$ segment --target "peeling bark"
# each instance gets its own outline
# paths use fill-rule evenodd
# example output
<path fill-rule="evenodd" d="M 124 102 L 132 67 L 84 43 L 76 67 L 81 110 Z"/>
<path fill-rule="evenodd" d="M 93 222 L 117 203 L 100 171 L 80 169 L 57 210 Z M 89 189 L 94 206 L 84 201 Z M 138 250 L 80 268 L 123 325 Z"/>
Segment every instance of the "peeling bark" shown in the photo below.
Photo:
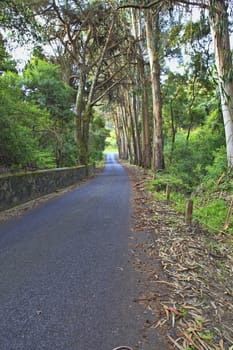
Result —
<path fill-rule="evenodd" d="M 225 130 L 228 167 L 231 168 L 233 167 L 233 70 L 232 57 L 230 48 L 229 31 L 228 27 L 229 27 L 227 10 L 227 6 L 225 1 L 219 0 L 210 0 L 209 3 L 210 7 L 209 10 L 209 19 L 215 50 L 215 57 L 216 65 L 218 72 L 219 90 L 220 90 L 222 110 Z"/>
<path fill-rule="evenodd" d="M 158 13 L 155 17 L 155 28 L 153 28 L 153 19 L 151 11 L 147 10 L 145 13 L 146 29 L 147 47 L 149 56 L 151 76 L 152 91 L 153 111 L 153 152 L 152 167 L 154 171 L 160 171 L 164 169 L 163 143 L 162 130 L 162 99 L 161 95 L 160 74 L 160 66 L 159 43 L 160 36 L 159 17 Z"/>

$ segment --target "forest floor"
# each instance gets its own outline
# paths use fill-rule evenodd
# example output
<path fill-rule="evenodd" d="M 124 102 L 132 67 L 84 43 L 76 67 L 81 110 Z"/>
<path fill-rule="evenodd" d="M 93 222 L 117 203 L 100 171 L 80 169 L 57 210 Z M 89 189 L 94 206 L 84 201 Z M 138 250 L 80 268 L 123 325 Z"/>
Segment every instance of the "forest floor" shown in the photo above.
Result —
<path fill-rule="evenodd" d="M 135 269 L 144 275 L 140 296 L 136 300 L 157 317 L 156 321 L 148 320 L 144 327 L 155 329 L 168 339 L 170 345 L 169 349 L 192 350 L 233 350 L 233 237 L 222 233 L 215 235 L 209 232 L 196 223 L 188 227 L 184 222 L 184 217 L 172 209 L 167 203 L 154 199 L 153 194 L 146 189 L 147 182 L 152 179 L 152 175 L 137 167 L 124 164 L 131 180 L 132 192 L 133 223 L 131 240 L 143 233 L 150 233 L 150 239 L 138 243 L 132 252 Z"/>

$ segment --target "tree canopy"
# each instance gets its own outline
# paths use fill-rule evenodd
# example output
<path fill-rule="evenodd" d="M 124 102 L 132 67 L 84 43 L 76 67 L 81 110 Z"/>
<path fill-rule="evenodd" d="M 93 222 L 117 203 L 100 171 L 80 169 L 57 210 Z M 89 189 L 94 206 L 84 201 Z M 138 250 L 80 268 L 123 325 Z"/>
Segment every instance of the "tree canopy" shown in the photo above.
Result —
<path fill-rule="evenodd" d="M 210 0 L 187 0 L 130 2 L 113 0 L 105 2 L 100 1 L 56 0 L 30 1 L 24 0 L 3 1 L 0 6 L 1 21 L 3 30 L 11 30 L 11 35 L 30 39 L 35 55 L 27 65 L 23 73 L 20 98 L 26 103 L 35 105 L 40 110 L 45 110 L 49 115 L 50 148 L 53 152 L 57 166 L 62 166 L 62 149 L 67 142 L 71 142 L 73 153 L 72 160 L 81 163 L 87 163 L 91 156 L 90 145 L 94 143 L 89 139 L 96 114 L 95 109 L 97 105 L 105 105 L 102 115 L 106 115 L 106 108 L 111 111 L 120 156 L 145 167 L 152 167 L 155 172 L 169 167 L 175 154 L 176 141 L 181 133 L 190 144 L 192 134 L 201 128 L 207 128 L 213 115 L 217 116 L 216 124 L 220 130 L 219 141 L 213 146 L 211 162 L 218 147 L 225 147 L 222 143 L 222 134 L 225 127 L 226 164 L 230 170 L 233 161 L 232 92 L 232 59 L 230 45 L 230 22 L 232 6 L 230 1 Z M 5 48 L 5 42 L 1 39 L 1 64 L 3 72 L 14 71 L 15 66 Z M 177 68 L 172 68 L 175 61 Z M 49 46 L 54 49 L 48 51 Z"/>

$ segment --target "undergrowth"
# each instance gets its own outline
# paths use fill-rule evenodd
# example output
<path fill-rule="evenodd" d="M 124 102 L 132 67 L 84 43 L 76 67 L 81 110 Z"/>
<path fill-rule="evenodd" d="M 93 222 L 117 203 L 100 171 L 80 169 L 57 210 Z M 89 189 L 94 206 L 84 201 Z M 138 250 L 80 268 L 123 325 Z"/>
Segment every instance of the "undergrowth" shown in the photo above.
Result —
<path fill-rule="evenodd" d="M 177 177 L 176 177 L 164 172 L 156 174 L 156 178 L 147 183 L 147 187 L 153 194 L 155 198 L 163 201 L 167 201 L 175 210 L 183 214 L 185 213 L 186 204 L 188 199 L 193 199 L 193 221 L 197 221 L 211 232 L 214 233 L 225 232 L 233 235 L 233 214 L 231 209 L 233 197 L 233 176 L 232 172 L 225 174 L 223 174 L 216 179 L 212 178 L 207 179 L 195 188 L 190 188 Z M 167 194 L 167 185 L 170 189 L 170 195 L 168 201 Z"/>

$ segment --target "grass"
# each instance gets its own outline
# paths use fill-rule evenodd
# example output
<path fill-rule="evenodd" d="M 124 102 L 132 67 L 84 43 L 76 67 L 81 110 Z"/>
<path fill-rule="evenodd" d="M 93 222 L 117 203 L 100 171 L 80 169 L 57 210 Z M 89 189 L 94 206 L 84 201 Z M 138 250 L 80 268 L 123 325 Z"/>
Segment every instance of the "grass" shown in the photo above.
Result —
<path fill-rule="evenodd" d="M 211 232 L 216 233 L 223 231 L 229 209 L 230 203 L 222 198 L 219 198 L 221 193 L 219 193 L 209 191 L 204 193 L 199 193 L 192 196 L 193 201 L 194 199 L 193 220 L 200 223 Z M 152 192 L 155 198 L 159 200 L 166 201 L 166 184 L 169 183 L 171 190 L 169 205 L 179 212 L 184 214 L 187 201 L 187 195 L 185 192 L 185 185 L 182 189 L 182 185 L 180 181 L 176 181 L 174 177 L 161 174 L 155 180 L 151 180 L 147 185 L 147 189 Z M 229 226 L 225 231 L 228 233 L 233 235 L 233 214 L 230 219 Z"/>
<path fill-rule="evenodd" d="M 215 232 L 219 232 L 223 230 L 227 215 L 228 211 L 228 205 L 226 201 L 220 198 L 216 198 L 207 200 L 203 202 L 203 201 L 204 200 L 200 201 L 200 198 L 196 198 L 194 210 L 194 219 L 198 220 L 199 222 L 205 226 L 210 230 Z M 228 234 L 229 233 L 233 234 L 233 218 L 231 218 L 230 223 L 228 230 Z"/>

